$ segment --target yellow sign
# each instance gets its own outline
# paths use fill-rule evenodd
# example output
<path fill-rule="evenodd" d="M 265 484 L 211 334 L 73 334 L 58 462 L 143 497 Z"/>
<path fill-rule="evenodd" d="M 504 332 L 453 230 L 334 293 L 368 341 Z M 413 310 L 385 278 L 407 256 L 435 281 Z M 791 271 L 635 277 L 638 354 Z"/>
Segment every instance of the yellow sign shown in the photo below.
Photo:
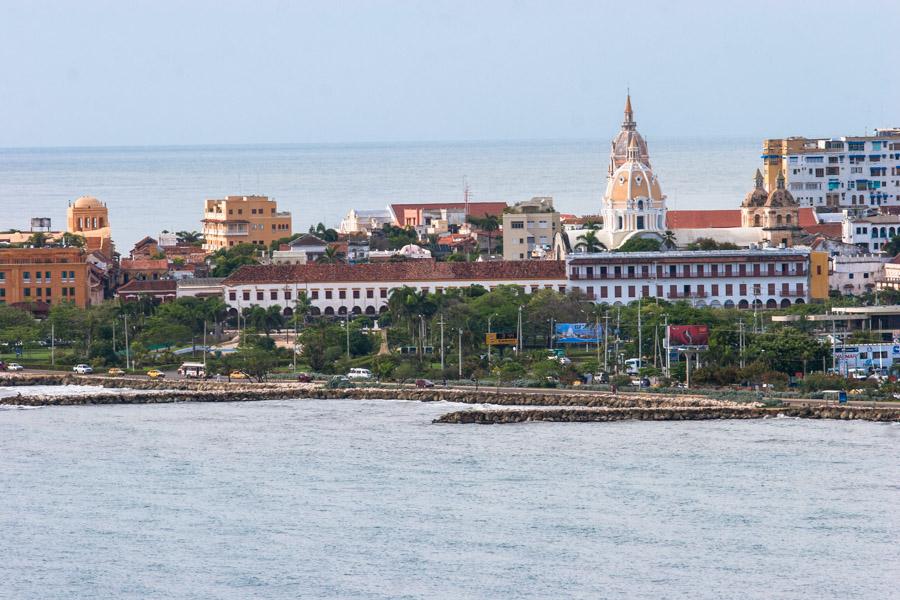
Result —
<path fill-rule="evenodd" d="M 487 333 L 485 339 L 486 345 L 493 346 L 505 345 L 512 346 L 516 346 L 518 341 L 516 337 L 511 337 L 507 334 Z"/>

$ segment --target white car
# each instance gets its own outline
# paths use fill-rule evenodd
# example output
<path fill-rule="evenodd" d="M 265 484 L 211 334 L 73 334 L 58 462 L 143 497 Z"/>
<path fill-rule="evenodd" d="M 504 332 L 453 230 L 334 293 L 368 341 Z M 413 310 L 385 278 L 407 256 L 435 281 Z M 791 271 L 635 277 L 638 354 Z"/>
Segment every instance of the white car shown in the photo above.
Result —
<path fill-rule="evenodd" d="M 92 367 L 86 364 L 79 364 L 73 367 L 73 372 L 80 374 L 89 374 L 93 373 Z"/>
<path fill-rule="evenodd" d="M 351 368 L 347 375 L 348 379 L 372 379 L 372 373 L 369 369 L 361 368 Z"/>
<path fill-rule="evenodd" d="M 7 366 L 7 370 L 10 371 L 20 371 L 25 370 L 23 366 L 17 363 L 9 363 Z"/>

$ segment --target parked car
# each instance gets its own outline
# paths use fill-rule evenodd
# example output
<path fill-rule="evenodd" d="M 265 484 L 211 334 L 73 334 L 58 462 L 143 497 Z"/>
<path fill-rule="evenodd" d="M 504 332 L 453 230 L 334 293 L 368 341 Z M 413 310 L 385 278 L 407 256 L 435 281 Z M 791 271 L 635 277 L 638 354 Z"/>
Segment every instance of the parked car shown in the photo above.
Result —
<path fill-rule="evenodd" d="M 73 372 L 80 374 L 90 374 L 94 372 L 91 366 L 86 364 L 78 364 L 73 367 Z"/>
<path fill-rule="evenodd" d="M 146 374 L 150 379 L 154 379 L 165 378 L 165 373 L 157 369 L 150 369 Z"/>
<path fill-rule="evenodd" d="M 230 373 L 229 378 L 232 379 L 249 379 L 249 376 L 245 373 L 244 372 L 235 370 Z"/>
<path fill-rule="evenodd" d="M 355 379 L 372 379 L 372 373 L 369 369 L 363 368 L 351 368 L 346 377 L 352 380 Z"/>
<path fill-rule="evenodd" d="M 9 363 L 6 367 L 8 371 L 20 371 L 25 370 L 23 366 L 17 363 Z"/>
<path fill-rule="evenodd" d="M 126 372 L 122 369 L 117 367 L 113 367 L 108 370 L 108 375 L 113 377 L 124 376 Z"/>
<path fill-rule="evenodd" d="M 432 388 L 436 385 L 433 382 L 427 379 L 416 379 L 415 384 L 417 388 Z"/>
<path fill-rule="evenodd" d="M 301 383 L 308 383 L 312 382 L 312 376 L 306 373 L 299 373 L 297 376 L 297 381 Z"/>

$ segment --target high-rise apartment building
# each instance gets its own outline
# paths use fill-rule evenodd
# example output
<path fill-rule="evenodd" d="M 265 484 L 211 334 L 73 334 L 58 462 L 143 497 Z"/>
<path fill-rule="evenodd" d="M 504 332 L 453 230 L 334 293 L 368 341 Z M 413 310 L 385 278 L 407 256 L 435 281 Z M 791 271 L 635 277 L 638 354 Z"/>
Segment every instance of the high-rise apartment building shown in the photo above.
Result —
<path fill-rule="evenodd" d="M 223 199 L 206 199 L 203 223 L 204 250 L 210 252 L 244 243 L 268 247 L 273 241 L 292 235 L 291 212 L 278 212 L 276 201 L 265 196 L 229 196 Z"/>
<path fill-rule="evenodd" d="M 787 188 L 802 207 L 826 207 L 832 210 L 900 205 L 900 129 L 875 129 L 875 135 L 859 137 L 815 138 L 796 137 L 764 140 L 763 148 L 764 174 L 767 190 L 775 189 L 779 173 L 783 172 Z"/>

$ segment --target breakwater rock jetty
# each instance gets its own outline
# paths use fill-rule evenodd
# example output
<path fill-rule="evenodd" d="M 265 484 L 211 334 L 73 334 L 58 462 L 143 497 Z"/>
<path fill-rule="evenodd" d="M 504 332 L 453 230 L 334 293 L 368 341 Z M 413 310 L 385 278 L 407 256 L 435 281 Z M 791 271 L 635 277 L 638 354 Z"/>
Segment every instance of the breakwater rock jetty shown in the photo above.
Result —
<path fill-rule="evenodd" d="M 627 420 L 672 421 L 727 419 L 752 419 L 771 418 L 781 416 L 785 417 L 819 419 L 860 420 L 882 422 L 900 422 L 900 408 L 880 408 L 821 406 L 791 407 L 745 407 L 715 406 L 695 407 L 683 407 L 631 408 L 565 408 L 478 410 L 457 411 L 446 414 L 434 420 L 435 423 L 454 424 L 507 424 L 546 421 L 575 423 L 582 422 L 605 422 Z"/>

